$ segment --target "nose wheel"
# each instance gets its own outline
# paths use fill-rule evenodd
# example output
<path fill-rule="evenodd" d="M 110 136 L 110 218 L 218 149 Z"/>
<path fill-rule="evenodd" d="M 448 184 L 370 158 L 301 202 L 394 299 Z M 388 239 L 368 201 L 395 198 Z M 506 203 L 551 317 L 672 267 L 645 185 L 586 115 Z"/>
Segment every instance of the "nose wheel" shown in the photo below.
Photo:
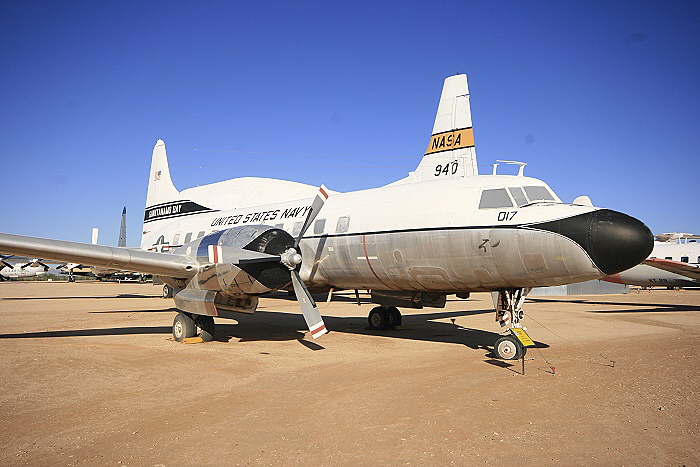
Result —
<path fill-rule="evenodd" d="M 515 337 L 509 336 L 504 336 L 497 340 L 494 346 L 494 352 L 498 358 L 505 360 L 516 360 L 525 356 L 527 349 Z"/>
<path fill-rule="evenodd" d="M 531 289 L 519 288 L 508 288 L 493 292 L 494 296 L 494 304 L 496 311 L 496 320 L 504 330 L 510 329 L 511 335 L 501 337 L 494 343 L 494 352 L 498 358 L 505 360 L 514 360 L 523 358 L 528 348 L 512 333 L 525 332 L 521 322 L 524 316 L 523 307 L 526 295 Z M 530 345 L 529 335 L 526 341 Z"/>

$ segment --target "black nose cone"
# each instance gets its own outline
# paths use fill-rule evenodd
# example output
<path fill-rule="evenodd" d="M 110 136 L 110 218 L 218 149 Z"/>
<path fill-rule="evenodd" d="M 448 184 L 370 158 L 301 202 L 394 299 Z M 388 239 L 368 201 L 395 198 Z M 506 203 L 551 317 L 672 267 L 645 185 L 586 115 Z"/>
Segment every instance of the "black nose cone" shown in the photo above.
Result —
<path fill-rule="evenodd" d="M 592 212 L 589 234 L 590 238 L 589 246 L 586 250 L 600 270 L 608 274 L 614 274 L 628 269 L 638 264 L 649 256 L 653 248 L 653 234 L 647 226 L 637 219 L 622 213 L 610 210 L 600 210 Z"/>
<path fill-rule="evenodd" d="M 603 209 L 535 226 L 539 229 L 547 230 L 564 235 L 578 243 L 589 255 L 597 267 L 604 273 L 608 275 L 624 271 L 638 264 L 649 256 L 653 247 L 653 235 L 647 226 L 635 218 L 616 211 Z"/>

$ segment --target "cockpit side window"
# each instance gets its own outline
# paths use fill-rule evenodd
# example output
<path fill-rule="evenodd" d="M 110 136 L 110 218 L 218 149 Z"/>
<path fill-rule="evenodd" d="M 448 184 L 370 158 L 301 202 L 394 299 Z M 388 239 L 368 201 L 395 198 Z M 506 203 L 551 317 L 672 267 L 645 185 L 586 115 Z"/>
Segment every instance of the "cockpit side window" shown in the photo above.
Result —
<path fill-rule="evenodd" d="M 500 188 L 498 189 L 489 189 L 483 190 L 479 205 L 479 209 L 496 208 L 509 208 L 514 206 L 505 188 Z"/>
<path fill-rule="evenodd" d="M 508 189 L 511 195 L 515 201 L 517 206 L 523 206 L 529 203 L 522 188 L 518 187 L 510 187 Z"/>
<path fill-rule="evenodd" d="M 555 201 L 555 199 L 546 187 L 542 186 L 525 186 L 524 189 L 530 202 L 545 201 Z"/>

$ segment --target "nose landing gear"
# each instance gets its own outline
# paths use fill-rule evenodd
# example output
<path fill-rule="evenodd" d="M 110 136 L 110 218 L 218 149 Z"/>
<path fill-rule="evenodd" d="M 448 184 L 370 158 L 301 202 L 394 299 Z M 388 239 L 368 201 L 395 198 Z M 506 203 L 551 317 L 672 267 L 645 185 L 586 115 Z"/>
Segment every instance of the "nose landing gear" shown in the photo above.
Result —
<path fill-rule="evenodd" d="M 493 293 L 494 303 L 496 310 L 496 319 L 505 332 L 510 331 L 509 334 L 502 337 L 497 340 L 494 346 L 494 352 L 498 358 L 505 360 L 515 360 L 524 357 L 527 348 L 515 334 L 524 334 L 529 342 L 529 337 L 524 331 L 521 321 L 525 315 L 522 309 L 525 297 L 531 289 L 519 288 L 506 288 Z"/>

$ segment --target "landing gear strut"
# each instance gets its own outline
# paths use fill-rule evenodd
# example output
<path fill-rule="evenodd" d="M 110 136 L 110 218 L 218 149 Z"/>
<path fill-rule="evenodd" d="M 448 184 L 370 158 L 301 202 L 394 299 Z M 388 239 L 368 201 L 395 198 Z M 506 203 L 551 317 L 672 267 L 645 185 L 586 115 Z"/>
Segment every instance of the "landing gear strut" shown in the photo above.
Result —
<path fill-rule="evenodd" d="M 524 316 L 522 308 L 526 295 L 532 289 L 518 288 L 508 288 L 506 289 L 501 289 L 494 293 L 494 302 L 496 310 L 496 318 L 504 332 L 509 332 L 513 328 L 523 328 L 522 324 L 520 323 Z M 508 335 L 502 337 L 497 340 L 494 346 L 494 352 L 498 358 L 506 360 L 512 360 L 522 358 L 525 354 L 527 349 L 517 338 L 512 335 Z"/>
<path fill-rule="evenodd" d="M 402 316 L 399 310 L 395 307 L 378 306 L 371 310 L 368 317 L 369 328 L 376 330 L 389 330 L 401 325 L 402 321 Z"/>

